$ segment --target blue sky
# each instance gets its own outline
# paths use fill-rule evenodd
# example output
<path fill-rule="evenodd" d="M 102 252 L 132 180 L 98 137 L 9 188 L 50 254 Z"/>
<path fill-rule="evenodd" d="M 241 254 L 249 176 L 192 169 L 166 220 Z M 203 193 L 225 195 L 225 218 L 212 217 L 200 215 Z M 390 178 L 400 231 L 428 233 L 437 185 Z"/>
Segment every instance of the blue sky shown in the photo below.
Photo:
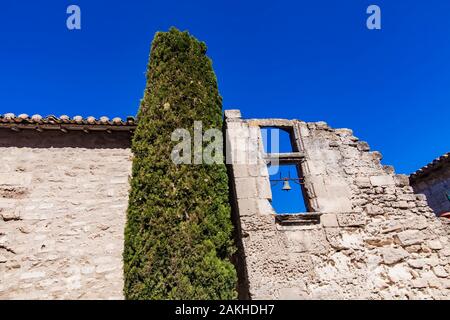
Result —
<path fill-rule="evenodd" d="M 327 121 L 331 126 L 352 128 L 358 137 L 369 142 L 373 150 L 380 150 L 384 156 L 383 163 L 394 165 L 399 173 L 409 173 L 449 150 L 450 90 L 450 2 L 442 0 L 414 1 L 410 0 L 382 1 L 378 0 L 252 1 L 102 1 L 83 0 L 61 1 L 3 1 L 0 12 L 0 113 L 91 115 L 126 116 L 135 114 L 145 86 L 145 73 L 151 40 L 155 32 L 174 26 L 188 31 L 208 44 L 208 54 L 213 60 L 225 108 L 239 108 L 245 117 L 267 117 L 296 118 L 307 121 Z M 70 32 L 66 27 L 66 7 L 71 4 L 80 5 L 82 13 L 82 30 Z M 366 8 L 371 4 L 380 5 L 382 12 L 382 30 L 371 31 L 366 28 Z"/>

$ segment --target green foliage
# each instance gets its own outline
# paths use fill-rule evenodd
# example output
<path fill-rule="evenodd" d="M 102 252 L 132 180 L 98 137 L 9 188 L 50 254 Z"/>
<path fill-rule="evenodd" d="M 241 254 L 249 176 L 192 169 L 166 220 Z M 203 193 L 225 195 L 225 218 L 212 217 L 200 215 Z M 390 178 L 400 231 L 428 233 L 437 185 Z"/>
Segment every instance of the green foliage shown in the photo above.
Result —
<path fill-rule="evenodd" d="M 124 292 L 127 299 L 229 299 L 236 298 L 236 271 L 230 261 L 234 248 L 232 240 L 232 227 L 228 197 L 228 180 L 225 165 L 174 165 L 171 160 L 172 149 L 178 142 L 171 142 L 171 135 L 175 128 L 187 128 L 193 137 L 193 120 L 203 121 L 203 129 L 222 128 L 222 100 L 218 92 L 217 80 L 210 60 L 206 55 L 206 45 L 188 34 L 171 27 L 170 32 L 158 32 L 153 40 L 147 74 L 147 85 L 138 115 L 139 122 L 132 143 L 133 159 L 131 186 L 125 234 L 124 267 L 125 283 Z"/>

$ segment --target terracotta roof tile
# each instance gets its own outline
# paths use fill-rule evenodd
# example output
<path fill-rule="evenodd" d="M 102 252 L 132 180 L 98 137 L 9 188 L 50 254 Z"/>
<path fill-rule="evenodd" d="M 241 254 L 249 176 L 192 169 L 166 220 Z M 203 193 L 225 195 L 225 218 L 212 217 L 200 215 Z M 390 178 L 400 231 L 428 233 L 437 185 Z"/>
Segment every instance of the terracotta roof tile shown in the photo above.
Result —
<path fill-rule="evenodd" d="M 410 179 L 413 180 L 417 179 L 439 168 L 449 164 L 450 162 L 450 152 L 449 152 L 434 160 L 410 175 Z"/>
<path fill-rule="evenodd" d="M 7 113 L 0 116 L 0 128 L 10 128 L 16 131 L 22 129 L 38 129 L 39 132 L 45 129 L 86 130 L 107 130 L 130 131 L 134 130 L 137 124 L 134 117 L 130 116 L 125 119 L 123 119 L 116 117 L 111 120 L 107 117 L 103 116 L 98 119 L 92 116 L 85 118 L 81 116 L 77 115 L 72 118 L 66 115 L 62 115 L 58 117 L 51 115 L 44 117 L 38 114 L 30 116 L 25 114 L 16 115 L 12 113 Z"/>

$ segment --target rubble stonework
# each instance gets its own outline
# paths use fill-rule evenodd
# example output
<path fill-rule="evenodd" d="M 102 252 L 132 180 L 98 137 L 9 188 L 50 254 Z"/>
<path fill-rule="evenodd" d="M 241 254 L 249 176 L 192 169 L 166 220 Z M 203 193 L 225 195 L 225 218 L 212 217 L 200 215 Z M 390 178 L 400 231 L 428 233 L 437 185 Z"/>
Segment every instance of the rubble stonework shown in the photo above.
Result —
<path fill-rule="evenodd" d="M 238 109 L 225 112 L 228 145 L 232 151 L 230 170 L 235 201 L 235 222 L 239 233 L 241 297 L 255 299 L 450 299 L 450 252 L 448 248 L 449 227 L 448 222 L 439 220 L 427 204 L 425 196 L 414 194 L 407 175 L 395 175 L 393 167 L 381 165 L 381 153 L 370 150 L 366 142 L 358 140 L 349 129 L 333 129 L 323 122 L 308 123 L 297 120 L 265 119 L 242 120 Z M 270 182 L 260 136 L 257 142 L 261 155 L 256 163 L 246 165 L 236 159 L 244 158 L 249 150 L 240 143 L 243 138 L 255 139 L 251 133 L 255 127 L 278 127 L 290 130 L 294 138 L 294 153 L 301 159 L 298 164 L 305 181 L 304 193 L 308 199 L 309 213 L 305 215 L 277 216 L 271 205 Z M 314 222 L 316 216 L 320 216 L 319 224 Z"/>
<path fill-rule="evenodd" d="M 123 270 L 122 266 L 123 236 L 128 195 L 128 179 L 131 169 L 130 132 L 119 132 L 107 133 L 106 128 L 102 132 L 64 131 L 48 126 L 46 131 L 0 129 L 0 299 L 106 299 L 123 297 Z"/>

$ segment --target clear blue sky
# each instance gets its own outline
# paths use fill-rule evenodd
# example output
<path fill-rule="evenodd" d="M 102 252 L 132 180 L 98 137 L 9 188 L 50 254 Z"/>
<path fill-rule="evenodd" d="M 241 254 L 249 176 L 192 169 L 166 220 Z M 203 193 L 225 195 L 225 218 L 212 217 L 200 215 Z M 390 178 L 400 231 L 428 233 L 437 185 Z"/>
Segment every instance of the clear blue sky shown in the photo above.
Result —
<path fill-rule="evenodd" d="M 415 1 L 409 0 L 384 1 L 337 0 L 293 1 L 210 1 L 95 1 L 89 0 L 43 1 L 3 1 L 0 10 L 0 113 L 91 115 L 126 116 L 135 114 L 145 86 L 145 73 L 151 40 L 155 32 L 174 26 L 186 30 L 207 43 L 209 56 L 213 59 L 225 108 L 240 108 L 245 117 L 267 117 L 296 118 L 308 121 L 327 121 L 331 126 L 352 128 L 358 137 L 369 142 L 372 148 L 383 153 L 384 163 L 394 165 L 399 173 L 409 173 L 449 150 L 450 96 L 450 1 L 440 0 Z M 71 4 L 80 5 L 82 12 L 82 31 L 69 31 L 66 27 L 66 7 Z M 369 4 L 378 4 L 382 11 L 382 31 L 371 31 L 366 28 L 366 9 Z"/>

